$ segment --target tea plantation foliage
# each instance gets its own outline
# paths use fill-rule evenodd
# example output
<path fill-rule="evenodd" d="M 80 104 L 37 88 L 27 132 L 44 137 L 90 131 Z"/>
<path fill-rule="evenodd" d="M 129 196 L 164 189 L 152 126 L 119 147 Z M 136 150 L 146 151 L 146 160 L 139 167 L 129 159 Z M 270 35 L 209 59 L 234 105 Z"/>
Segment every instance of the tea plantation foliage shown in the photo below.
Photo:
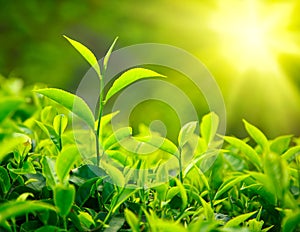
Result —
<path fill-rule="evenodd" d="M 242 139 L 225 135 L 223 147 L 219 149 L 220 138 L 216 133 L 218 117 L 215 113 L 206 114 L 200 123 L 190 122 L 182 127 L 176 144 L 149 131 L 147 127 L 142 126 L 139 134 L 133 136 L 130 127 L 112 131 L 111 120 L 118 112 L 102 115 L 104 104 L 100 108 L 95 120 L 83 100 L 62 90 L 45 88 L 42 84 L 23 88 L 21 80 L 0 78 L 0 231 L 241 231 L 300 231 L 300 202 L 299 198 L 300 180 L 300 140 L 290 135 L 280 136 L 274 139 L 269 139 L 257 128 L 244 120 L 244 126 L 250 137 Z M 135 68 L 122 74 L 105 96 L 100 96 L 104 103 L 111 96 L 137 79 L 162 76 L 150 70 Z M 134 152 L 128 151 L 122 147 L 120 143 L 134 138 L 141 145 L 147 145 L 157 150 L 147 156 L 139 155 L 139 148 Z M 71 43 L 91 65 L 102 79 L 103 74 L 94 62 L 86 48 L 69 39 Z M 170 173 L 164 162 L 174 156 L 180 171 L 174 176 L 168 176 Z M 78 143 L 78 135 L 91 139 L 90 143 Z M 79 109 L 72 108 L 75 102 L 80 105 Z M 104 62 L 108 62 L 111 48 Z M 185 162 L 186 156 L 190 158 L 189 162 Z M 213 164 L 205 166 L 209 160 Z M 78 128 L 76 123 L 84 125 Z"/>

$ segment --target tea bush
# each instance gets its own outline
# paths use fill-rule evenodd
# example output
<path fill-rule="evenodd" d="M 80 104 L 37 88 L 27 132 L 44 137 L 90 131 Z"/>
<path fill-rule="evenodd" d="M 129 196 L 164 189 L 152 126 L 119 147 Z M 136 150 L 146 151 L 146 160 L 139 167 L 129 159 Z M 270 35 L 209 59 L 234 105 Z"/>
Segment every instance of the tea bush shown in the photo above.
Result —
<path fill-rule="evenodd" d="M 103 115 L 103 108 L 110 97 L 135 81 L 145 78 L 164 78 L 164 76 L 148 69 L 134 68 L 123 73 L 113 84 L 106 94 L 101 91 L 98 110 L 96 118 L 84 100 L 77 96 L 59 89 L 47 88 L 41 84 L 31 87 L 23 88 L 21 80 L 1 78 L 0 99 L 0 219 L 1 231 L 204 231 L 299 231 L 300 213 L 299 203 L 300 175 L 300 140 L 290 135 L 280 136 L 270 141 L 257 127 L 244 120 L 244 126 L 250 137 L 243 139 L 224 135 L 225 144 L 220 150 L 220 140 L 216 134 L 219 116 L 211 112 L 203 117 L 201 123 L 191 122 L 183 126 L 178 136 L 177 144 L 150 131 L 147 127 L 142 127 L 138 135 L 133 135 L 130 126 L 113 131 L 110 120 L 119 112 Z M 96 58 L 86 47 L 75 41 L 66 37 L 95 70 L 102 86 L 105 73 L 113 46 L 108 51 L 101 70 Z M 129 151 L 123 148 L 123 144 L 131 144 L 134 140 L 134 148 Z M 174 157 L 173 167 L 168 167 L 165 161 Z M 171 172 L 174 167 L 178 167 L 179 173 L 172 177 Z M 90 143 L 80 143 L 82 137 L 89 138 Z M 146 157 L 142 155 L 145 150 L 152 154 Z"/>

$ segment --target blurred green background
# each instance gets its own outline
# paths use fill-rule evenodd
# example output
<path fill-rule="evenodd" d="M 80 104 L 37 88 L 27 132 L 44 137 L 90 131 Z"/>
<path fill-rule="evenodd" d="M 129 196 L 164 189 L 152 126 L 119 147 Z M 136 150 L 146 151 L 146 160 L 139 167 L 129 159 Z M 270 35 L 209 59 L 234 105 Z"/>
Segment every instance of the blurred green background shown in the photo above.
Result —
<path fill-rule="evenodd" d="M 116 36 L 120 36 L 116 48 L 119 48 L 139 43 L 164 43 L 182 48 L 194 55 L 204 63 L 216 80 L 224 96 L 227 112 L 227 134 L 241 136 L 245 135 L 242 123 L 242 117 L 256 125 L 272 138 L 281 134 L 291 134 L 300 135 L 300 19 L 298 15 L 300 11 L 300 2 L 296 0 L 286 1 L 267 1 L 207 0 L 200 1 L 192 0 L 187 1 L 171 0 L 135 1 L 131 0 L 123 1 L 111 0 L 107 1 L 95 0 L 44 0 L 10 1 L 0 0 L 0 74 L 6 77 L 21 77 L 27 85 L 40 82 L 74 92 L 89 66 L 62 36 L 64 34 L 85 44 L 95 53 L 98 58 L 102 57 Z M 137 122 L 162 117 L 172 126 L 172 120 L 176 120 L 176 114 L 173 118 L 167 117 L 172 110 L 153 102 L 149 105 L 156 107 L 155 112 L 156 116 L 149 116 L 152 110 L 144 104 L 134 111 L 139 115 L 132 116 Z M 198 106 L 197 111 L 200 116 L 207 112 L 207 108 L 200 98 L 199 105 L 189 85 L 175 77 L 175 81 Z"/>

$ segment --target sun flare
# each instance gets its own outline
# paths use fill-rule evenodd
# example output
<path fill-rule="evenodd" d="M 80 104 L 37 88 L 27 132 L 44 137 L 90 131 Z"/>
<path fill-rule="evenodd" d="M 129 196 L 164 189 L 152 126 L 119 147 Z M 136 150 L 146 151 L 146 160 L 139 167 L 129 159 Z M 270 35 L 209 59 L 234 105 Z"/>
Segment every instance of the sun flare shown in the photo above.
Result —
<path fill-rule="evenodd" d="M 260 72 L 275 73 L 281 72 L 279 66 L 277 59 L 279 54 L 284 53 L 295 53 L 299 54 L 300 49 L 295 40 L 296 34 L 289 29 L 292 12 L 294 5 L 290 3 L 284 3 L 268 4 L 254 0 L 242 1 L 233 0 L 231 1 L 224 1 L 218 0 L 218 8 L 212 16 L 210 20 L 210 26 L 214 32 L 218 35 L 220 42 L 219 50 L 222 56 L 237 68 L 241 73 L 250 70 L 255 70 Z"/>

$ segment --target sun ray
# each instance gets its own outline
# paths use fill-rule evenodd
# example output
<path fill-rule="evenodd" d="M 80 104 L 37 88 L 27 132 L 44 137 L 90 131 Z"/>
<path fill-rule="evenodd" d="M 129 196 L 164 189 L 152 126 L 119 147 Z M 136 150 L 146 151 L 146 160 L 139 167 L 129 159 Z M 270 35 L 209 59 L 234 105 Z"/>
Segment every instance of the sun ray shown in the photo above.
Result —
<path fill-rule="evenodd" d="M 294 5 L 291 3 L 265 3 L 253 0 L 243 1 L 232 0 L 227 2 L 218 0 L 218 8 L 209 21 L 210 28 L 218 35 L 220 40 L 219 49 L 221 55 L 233 65 L 239 72 L 243 73 L 251 70 L 255 70 L 264 73 L 271 73 L 280 76 L 280 66 L 277 58 L 280 53 L 293 53 L 300 54 L 300 49 L 298 44 L 294 42 L 295 33 L 289 30 L 289 26 L 291 19 L 291 15 Z"/>

